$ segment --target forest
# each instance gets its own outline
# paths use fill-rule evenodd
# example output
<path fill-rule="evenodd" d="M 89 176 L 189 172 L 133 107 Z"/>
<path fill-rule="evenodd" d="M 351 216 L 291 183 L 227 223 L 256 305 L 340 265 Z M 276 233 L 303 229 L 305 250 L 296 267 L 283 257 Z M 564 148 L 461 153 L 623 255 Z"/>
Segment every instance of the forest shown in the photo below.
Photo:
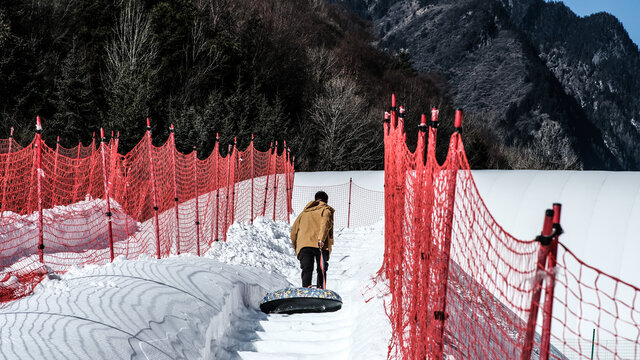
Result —
<path fill-rule="evenodd" d="M 383 162 L 382 119 L 393 91 L 407 108 L 407 131 L 409 146 L 414 146 L 420 114 L 436 106 L 440 109 L 439 154 L 442 159 L 452 130 L 453 110 L 446 80 L 438 73 L 418 74 L 412 69 L 410 55 L 376 47 L 376 36 L 371 24 L 358 18 L 342 7 L 317 0 L 62 0 L 39 1 L 4 0 L 0 5 L 0 135 L 7 139 L 11 127 L 15 128 L 14 138 L 24 146 L 33 139 L 36 114 L 43 119 L 43 138 L 52 147 L 60 136 L 60 146 L 70 147 L 91 142 L 93 133 L 101 129 L 120 132 L 120 152 L 127 153 L 144 135 L 146 116 L 151 118 L 154 143 L 159 144 L 167 139 L 170 123 L 175 125 L 177 147 L 187 154 L 195 145 L 202 157 L 212 152 L 218 132 L 222 151 L 237 137 L 240 149 L 247 146 L 253 133 L 257 149 L 266 150 L 272 142 L 278 141 L 280 152 L 285 139 L 295 157 L 298 171 L 382 169 Z M 510 167 L 509 152 L 495 142 L 490 135 L 473 121 L 466 121 L 466 146 L 477 150 L 469 160 L 473 167 Z"/>

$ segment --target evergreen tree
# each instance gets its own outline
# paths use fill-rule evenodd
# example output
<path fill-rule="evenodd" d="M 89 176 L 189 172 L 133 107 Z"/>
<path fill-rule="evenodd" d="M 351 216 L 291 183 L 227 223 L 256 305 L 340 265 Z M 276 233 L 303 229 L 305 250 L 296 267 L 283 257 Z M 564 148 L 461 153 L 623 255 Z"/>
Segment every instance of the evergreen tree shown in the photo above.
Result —
<path fill-rule="evenodd" d="M 91 86 L 91 76 L 88 69 L 85 54 L 79 51 L 74 45 L 63 61 L 59 75 L 56 80 L 52 100 L 56 111 L 52 118 L 47 125 L 48 133 L 52 136 L 60 136 L 62 146 L 69 147 L 76 146 L 79 139 L 84 143 L 88 143 L 91 130 L 97 130 L 100 124 L 90 123 L 86 120 L 93 118 L 92 114 L 97 111 Z"/>

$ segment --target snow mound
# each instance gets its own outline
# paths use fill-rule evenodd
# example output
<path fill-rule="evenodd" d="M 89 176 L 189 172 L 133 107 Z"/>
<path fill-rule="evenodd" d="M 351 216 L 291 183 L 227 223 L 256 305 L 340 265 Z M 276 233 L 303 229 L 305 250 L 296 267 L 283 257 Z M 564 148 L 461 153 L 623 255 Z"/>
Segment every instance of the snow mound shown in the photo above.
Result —
<path fill-rule="evenodd" d="M 253 225 L 248 223 L 234 223 L 229 229 L 226 242 L 215 242 L 205 256 L 229 264 L 261 268 L 272 274 L 282 274 L 293 284 L 299 283 L 299 264 L 290 240 L 290 225 L 284 222 L 270 220 L 262 216 L 254 220 Z"/>
<path fill-rule="evenodd" d="M 43 210 L 43 217 L 45 253 L 55 253 L 65 251 L 80 252 L 90 249 L 101 249 L 109 247 L 109 239 L 106 213 L 107 205 L 105 199 L 93 199 L 88 196 L 83 200 L 70 205 L 58 206 Z M 0 217 L 0 241 L 3 245 L 3 254 L 4 259 L 0 265 L 6 265 L 17 262 L 19 258 L 36 252 L 39 215 L 38 210 L 25 216 L 9 211 L 3 211 Z M 119 203 L 111 198 L 112 228 L 114 239 L 127 239 L 130 234 L 134 234 L 139 230 L 140 224 L 126 214 Z"/>

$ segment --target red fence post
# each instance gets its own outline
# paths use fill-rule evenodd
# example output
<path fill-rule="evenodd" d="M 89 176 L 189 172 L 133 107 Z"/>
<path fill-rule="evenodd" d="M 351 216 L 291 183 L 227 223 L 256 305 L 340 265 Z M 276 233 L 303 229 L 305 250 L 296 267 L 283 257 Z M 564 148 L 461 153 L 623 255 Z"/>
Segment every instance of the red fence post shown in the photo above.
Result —
<path fill-rule="evenodd" d="M 231 212 L 231 224 L 235 223 L 236 201 L 236 195 L 235 197 L 236 190 L 236 186 L 238 182 L 238 173 L 239 153 L 237 145 L 237 139 L 238 138 L 234 137 L 234 143 L 233 148 L 234 152 L 233 152 L 235 159 L 233 163 L 233 169 L 232 174 L 233 172 L 232 193 L 232 198 L 231 205 L 232 203 Z"/>
<path fill-rule="evenodd" d="M 157 191 L 155 177 L 155 169 L 153 155 L 153 149 L 151 139 L 151 131 L 150 120 L 151 119 L 147 118 L 147 124 L 146 131 L 148 151 L 149 160 L 150 168 L 150 174 L 152 186 L 153 196 L 153 205 L 155 220 L 156 249 L 156 254 L 158 259 L 162 258 L 161 257 L 160 240 L 160 234 L 158 213 L 159 211 L 157 197 Z"/>
<path fill-rule="evenodd" d="M 451 239 L 453 235 L 453 223 L 456 189 L 457 174 L 459 165 L 458 160 L 458 151 L 462 129 L 462 121 L 463 115 L 462 110 L 458 109 L 455 114 L 455 125 L 456 132 L 452 139 L 452 151 L 449 156 L 453 156 L 450 169 L 450 178 L 448 179 L 446 199 L 447 199 L 447 207 L 446 224 L 449 228 L 445 230 L 442 256 L 440 260 L 443 265 L 440 281 L 439 297 L 434 314 L 436 329 L 436 352 L 433 358 L 438 359 L 443 358 L 446 313 L 446 300 L 448 284 L 449 264 L 451 243 Z"/>
<path fill-rule="evenodd" d="M 226 206 L 225 211 L 224 224 L 224 228 L 223 241 L 226 242 L 227 238 L 228 223 L 229 207 L 229 193 L 231 165 L 231 154 L 233 150 L 232 146 L 230 143 L 228 147 L 227 160 L 227 179 L 225 195 L 226 195 L 225 200 Z"/>
<path fill-rule="evenodd" d="M 174 198 L 175 220 L 176 249 L 177 254 L 180 255 L 180 236 L 179 225 L 180 227 L 179 218 L 179 202 L 177 186 L 177 177 L 176 158 L 175 135 L 174 125 L 172 123 L 170 126 L 170 137 L 172 152 L 172 160 L 173 178 Z"/>
<path fill-rule="evenodd" d="M 267 198 L 269 181 L 270 169 L 271 158 L 271 154 L 273 149 L 273 142 L 271 142 L 270 147 L 269 151 L 268 149 L 267 168 L 265 190 L 263 206 L 263 210 L 262 211 L 261 216 L 264 216 L 266 211 Z"/>
<path fill-rule="evenodd" d="M 43 222 L 42 193 L 42 179 L 44 175 L 44 172 L 42 168 L 42 148 L 43 144 L 42 142 L 41 135 L 42 131 L 41 120 L 39 116 L 37 116 L 36 131 L 36 144 L 37 150 L 36 154 L 37 158 L 37 172 L 36 177 L 37 185 L 38 207 L 39 217 L 38 221 L 39 243 L 38 245 L 39 261 L 44 264 L 44 245 Z"/>
<path fill-rule="evenodd" d="M 57 178 L 58 162 L 60 143 L 59 144 L 60 138 L 61 137 L 57 136 L 54 163 L 54 172 L 52 182 L 52 202 L 51 207 L 55 206 L 57 203 L 57 193 L 56 189 L 58 181 L 55 179 Z"/>
<path fill-rule="evenodd" d="M 287 210 L 286 208 L 287 214 L 287 223 L 290 223 L 291 204 L 292 186 L 290 176 L 290 150 L 287 146 L 284 140 L 284 147 L 283 154 L 285 157 L 285 169 L 284 171 L 286 183 L 286 198 Z"/>
<path fill-rule="evenodd" d="M 114 138 L 112 134 L 112 138 L 114 139 L 111 150 L 110 170 L 109 185 L 110 193 L 112 193 L 117 173 L 116 168 L 118 156 L 119 136 L 119 132 L 117 132 Z"/>
<path fill-rule="evenodd" d="M 105 142 L 104 131 L 101 127 L 100 132 L 101 140 L 100 144 L 100 148 L 102 160 L 103 176 L 104 196 L 106 203 L 107 208 L 106 215 L 108 230 L 109 241 L 110 251 L 110 259 L 112 263 L 114 259 L 114 246 L 113 242 L 112 221 L 112 215 L 110 203 L 110 197 L 108 179 L 109 175 L 107 174 L 108 170 L 106 157 L 105 152 Z"/>
<path fill-rule="evenodd" d="M 347 228 L 351 227 L 350 226 L 350 216 L 351 210 L 350 212 L 351 207 L 351 203 L 352 185 L 352 179 L 350 176 L 349 186 L 348 205 L 348 215 Z"/>
<path fill-rule="evenodd" d="M 290 163 L 291 169 L 290 168 L 291 174 L 291 188 L 292 186 L 291 195 L 292 198 L 293 187 L 295 183 L 295 155 L 291 157 L 291 165 Z M 292 210 L 292 200 L 290 200 L 291 204 L 291 212 Z"/>
<path fill-rule="evenodd" d="M 216 133 L 216 143 L 214 147 L 215 165 L 215 177 L 216 199 L 215 222 L 211 224 L 215 226 L 215 232 L 212 232 L 212 239 L 215 239 L 215 241 L 218 241 L 219 223 L 219 162 L 221 157 L 219 150 L 219 135 L 220 134 Z"/>
<path fill-rule="evenodd" d="M 76 155 L 77 162 L 74 167 L 73 170 L 74 174 L 73 177 L 72 194 L 72 198 L 71 203 L 75 203 L 76 201 L 77 192 L 78 186 L 77 178 L 78 178 L 77 172 L 80 166 L 79 167 L 80 161 L 80 152 L 82 147 L 82 143 L 79 140 L 78 143 L 77 157 Z"/>
<path fill-rule="evenodd" d="M 255 151 L 254 144 L 254 135 L 252 132 L 251 137 L 251 141 L 250 145 L 251 149 L 251 165 L 250 163 L 251 171 L 251 208 L 250 223 L 253 224 L 254 214 L 254 178 L 255 174 L 254 165 L 254 155 Z"/>
<path fill-rule="evenodd" d="M 428 126 L 428 137 L 426 145 L 426 158 L 424 162 L 425 176 L 422 180 L 429 184 L 425 187 L 429 193 L 428 202 L 424 203 L 424 212 L 423 219 L 431 219 L 434 212 L 435 197 L 433 188 L 435 180 L 435 170 L 438 166 L 436 156 L 436 152 L 438 125 L 438 110 L 434 107 L 431 111 L 431 119 Z M 421 224 L 425 233 L 425 238 L 430 240 L 422 245 L 422 249 L 424 256 L 424 260 L 421 256 L 423 268 L 427 268 L 424 274 L 420 273 L 419 277 L 420 287 L 425 286 L 424 289 L 428 290 L 430 286 L 425 284 L 426 280 L 431 278 L 433 270 L 430 265 L 436 261 L 431 253 L 436 251 L 433 234 L 437 233 L 436 224 L 431 222 Z M 429 332 L 425 327 L 419 329 L 418 335 L 427 345 Z M 425 302 L 427 307 L 433 306 L 433 300 L 429 299 L 420 299 Z M 431 314 L 423 314 L 424 318 L 422 320 L 426 323 Z M 428 352 L 426 345 L 420 349 L 423 355 Z M 420 130 L 426 130 L 424 127 Z M 438 321 L 436 318 L 432 321 Z M 424 123 L 426 124 L 426 117 Z"/>
<path fill-rule="evenodd" d="M 530 306 L 530 310 L 528 318 L 523 348 L 521 355 L 521 360 L 530 360 L 534 342 L 536 322 L 540 303 L 540 298 L 544 277 L 540 275 L 543 274 L 545 270 L 545 265 L 549 249 L 550 248 L 546 245 L 541 244 L 538 254 L 538 258 L 536 268 L 535 279 Z M 545 216 L 543 225 L 542 236 L 545 237 L 552 235 L 554 211 L 548 208 L 545 212 Z"/>
<path fill-rule="evenodd" d="M 392 228 L 393 224 L 391 220 L 394 209 L 391 194 L 393 193 L 393 189 L 387 187 L 391 185 L 391 151 L 390 151 L 391 132 L 393 128 L 391 119 L 390 118 L 390 112 L 385 112 L 383 123 L 383 138 L 385 150 L 384 157 L 384 181 L 385 203 L 385 225 L 384 229 L 385 233 L 385 248 L 381 270 L 388 276 L 390 269 L 390 263 L 391 247 L 393 232 Z M 392 108 L 395 107 L 395 95 L 392 95 Z"/>
<path fill-rule="evenodd" d="M 92 187 L 92 182 L 94 170 L 95 166 L 94 161 L 96 147 L 95 140 L 95 133 L 94 131 L 92 136 L 91 151 L 91 155 L 89 163 L 89 176 L 87 180 L 88 184 L 87 193 L 91 195 Z"/>
<path fill-rule="evenodd" d="M 197 164 L 198 160 L 197 155 L 197 149 L 195 145 L 193 148 L 193 169 L 194 173 L 195 193 L 196 220 L 195 222 L 196 228 L 196 244 L 197 256 L 200 256 L 200 226 L 199 228 L 200 223 L 199 218 L 200 220 L 199 213 L 199 193 L 198 168 Z"/>
<path fill-rule="evenodd" d="M 417 168 L 423 168 L 425 163 L 426 153 L 425 149 L 426 145 L 427 128 L 426 119 L 426 115 L 421 113 L 421 120 L 418 126 L 418 134 L 417 145 L 416 150 L 414 154 Z"/>
<path fill-rule="evenodd" d="M 415 314 L 413 317 L 409 316 L 409 334 L 408 338 L 409 344 L 415 344 L 420 346 L 413 347 L 416 357 L 424 359 L 426 355 L 427 341 L 418 341 L 418 338 L 422 340 L 421 335 L 426 323 L 425 312 L 417 309 L 429 309 L 422 304 L 425 300 L 423 294 L 423 282 L 424 277 L 423 272 L 428 268 L 424 268 L 425 253 L 422 249 L 426 239 L 430 239 L 427 234 L 424 228 L 427 222 L 422 220 L 424 215 L 428 210 L 425 205 L 427 198 L 423 193 L 424 189 L 423 186 L 426 175 L 424 166 L 426 135 L 426 116 L 422 113 L 420 123 L 418 129 L 417 145 L 414 154 L 414 174 L 415 180 L 411 182 L 414 189 L 414 195 L 411 200 L 411 206 L 413 210 L 411 221 L 413 225 L 408 238 L 410 255 L 413 266 L 411 271 L 413 275 L 409 284 L 410 287 L 408 291 L 412 295 L 407 305 L 407 310 L 409 314 Z"/>
<path fill-rule="evenodd" d="M 549 358 L 550 338 L 554 295 L 555 281 L 555 269 L 557 257 L 558 238 L 561 232 L 556 231 L 554 235 L 555 235 L 549 246 L 548 255 L 548 260 L 546 269 L 547 277 L 547 282 L 545 292 L 545 297 L 542 332 L 540 350 L 540 360 L 546 360 Z M 559 228 L 561 211 L 561 204 L 557 203 L 553 203 L 553 226 Z"/>
<path fill-rule="evenodd" d="M 274 192 L 273 213 L 273 218 L 272 216 L 273 221 L 275 221 L 276 209 L 277 202 L 278 182 L 278 172 L 277 165 L 278 161 L 277 150 L 277 140 L 275 143 L 274 155 L 273 159 L 274 163 Z"/>

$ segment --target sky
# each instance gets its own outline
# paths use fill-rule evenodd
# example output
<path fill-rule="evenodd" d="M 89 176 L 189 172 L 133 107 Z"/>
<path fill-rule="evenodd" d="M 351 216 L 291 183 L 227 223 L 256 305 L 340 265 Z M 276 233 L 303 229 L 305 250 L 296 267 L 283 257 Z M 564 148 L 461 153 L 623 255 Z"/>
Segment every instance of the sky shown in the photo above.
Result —
<path fill-rule="evenodd" d="M 563 0 L 561 1 L 579 16 L 586 16 L 602 11 L 610 13 L 620 20 L 636 45 L 640 45 L 640 1 L 636 0 Z"/>

